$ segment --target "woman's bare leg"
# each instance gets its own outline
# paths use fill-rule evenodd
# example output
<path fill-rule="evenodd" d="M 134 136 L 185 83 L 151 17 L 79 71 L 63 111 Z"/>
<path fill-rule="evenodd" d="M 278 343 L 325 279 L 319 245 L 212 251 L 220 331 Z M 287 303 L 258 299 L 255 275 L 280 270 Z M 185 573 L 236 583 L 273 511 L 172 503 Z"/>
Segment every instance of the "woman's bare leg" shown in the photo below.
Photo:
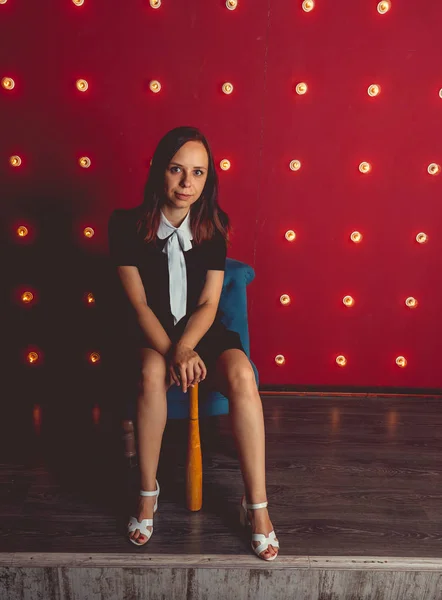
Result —
<path fill-rule="evenodd" d="M 229 407 L 232 429 L 238 451 L 241 469 L 245 486 L 245 490 L 247 503 L 259 503 L 267 501 L 265 475 L 265 437 L 264 422 L 261 399 L 258 392 L 254 373 L 249 360 L 241 350 L 231 349 L 222 353 L 218 360 L 216 368 L 215 385 L 229 400 Z M 273 529 L 268 513 L 267 508 L 248 511 L 254 532 L 268 535 Z M 267 551 L 263 554 L 264 558 L 274 554 L 278 551 L 270 545 Z M 255 547 L 259 546 L 259 542 L 254 542 Z"/>
<path fill-rule="evenodd" d="M 167 408 L 166 393 L 169 386 L 166 381 L 166 363 L 164 357 L 154 349 L 142 348 L 141 390 L 138 398 L 137 417 L 139 459 L 141 478 L 141 489 L 147 491 L 154 491 L 156 487 L 156 476 L 160 453 L 162 440 L 167 418 Z M 156 497 L 139 497 L 137 520 L 153 519 L 153 510 Z M 130 537 L 137 539 L 141 542 L 145 541 L 145 537 L 137 530 L 131 533 Z"/>

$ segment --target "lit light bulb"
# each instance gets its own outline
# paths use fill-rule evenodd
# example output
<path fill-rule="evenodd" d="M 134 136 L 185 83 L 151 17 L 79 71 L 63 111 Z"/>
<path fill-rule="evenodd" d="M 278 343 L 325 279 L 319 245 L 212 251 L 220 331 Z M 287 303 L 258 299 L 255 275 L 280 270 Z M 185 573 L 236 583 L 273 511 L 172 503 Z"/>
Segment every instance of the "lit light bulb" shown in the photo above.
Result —
<path fill-rule="evenodd" d="M 93 228 L 89 227 L 86 227 L 83 232 L 84 236 L 88 238 L 92 238 L 93 237 L 95 232 L 94 232 Z"/>
<path fill-rule="evenodd" d="M 291 170 L 294 171 L 296 171 L 300 169 L 301 167 L 301 162 L 298 160 L 292 160 L 289 165 Z"/>
<path fill-rule="evenodd" d="M 222 159 L 220 163 L 220 168 L 225 171 L 230 169 L 231 165 L 230 161 L 227 159 Z"/>
<path fill-rule="evenodd" d="M 373 84 L 369 86 L 368 91 L 369 96 L 374 97 L 378 96 L 379 95 L 381 91 L 381 87 L 380 86 L 376 84 Z"/>
<path fill-rule="evenodd" d="M 359 166 L 359 171 L 364 174 L 365 174 L 371 171 L 372 168 L 370 163 L 366 162 L 361 162 Z"/>
<path fill-rule="evenodd" d="M 78 79 L 76 82 L 76 86 L 79 91 L 83 92 L 87 91 L 88 87 L 88 83 L 86 80 L 82 79 Z"/>
<path fill-rule="evenodd" d="M 302 8 L 305 12 L 309 12 L 313 10 L 315 5 L 314 2 L 314 0 L 304 0 L 302 4 Z"/>
<path fill-rule="evenodd" d="M 12 90 L 15 86 L 15 82 L 12 78 L 8 77 L 3 77 L 1 81 L 1 83 L 2 87 L 6 90 Z"/>
<path fill-rule="evenodd" d="M 33 292 L 26 291 L 28 292 L 24 292 L 21 297 L 23 303 L 28 304 L 32 301 L 34 297 L 32 293 Z"/>
<path fill-rule="evenodd" d="M 285 358 L 284 356 L 279 354 L 279 355 L 276 356 L 275 359 L 276 364 L 280 366 L 284 364 L 285 364 Z"/>
<path fill-rule="evenodd" d="M 0 4 L 6 4 L 7 0 L 0 0 Z"/>
<path fill-rule="evenodd" d="M 100 354 L 97 352 L 92 352 L 89 356 L 89 361 L 93 364 L 98 363 L 100 360 Z"/>
<path fill-rule="evenodd" d="M 398 366 L 402 368 L 406 367 L 407 363 L 407 361 L 405 357 L 403 356 L 398 356 L 395 361 Z"/>
<path fill-rule="evenodd" d="M 153 9 L 157 9 L 160 8 L 161 4 L 161 0 L 150 0 L 150 5 Z"/>
<path fill-rule="evenodd" d="M 25 226 L 19 226 L 17 230 L 17 235 L 20 237 L 24 237 L 28 235 L 29 231 L 27 227 Z"/>
<path fill-rule="evenodd" d="M 89 168 L 91 165 L 91 161 L 89 157 L 81 157 L 78 162 L 79 162 L 79 165 L 83 168 Z"/>
<path fill-rule="evenodd" d="M 343 299 L 343 304 L 348 307 L 349 307 L 353 306 L 355 302 L 353 297 L 349 295 L 346 295 Z"/>
<path fill-rule="evenodd" d="M 12 167 L 18 167 L 22 164 L 22 160 L 19 156 L 15 155 L 10 157 L 9 161 Z"/>
<path fill-rule="evenodd" d="M 231 94 L 232 93 L 234 88 L 232 83 L 227 82 L 225 83 L 224 83 L 222 87 L 222 91 L 227 95 Z"/>
<path fill-rule="evenodd" d="M 296 85 L 296 93 L 299 95 L 305 95 L 308 89 L 307 85 L 305 82 L 301 82 Z"/>
<path fill-rule="evenodd" d="M 362 240 L 363 239 L 363 235 L 358 231 L 355 231 L 351 233 L 350 238 L 352 242 L 356 243 L 360 243 Z"/>
<path fill-rule="evenodd" d="M 90 304 L 95 304 L 95 298 L 93 294 L 94 293 L 88 293 L 86 297 L 87 303 Z"/>
<path fill-rule="evenodd" d="M 84 0 L 73 0 L 71 1 L 75 4 L 74 5 L 78 6 L 82 6 L 84 4 Z"/>
<path fill-rule="evenodd" d="M 29 352 L 27 356 L 27 360 L 31 365 L 39 360 L 39 356 L 37 352 L 31 351 L 33 352 Z"/>
<path fill-rule="evenodd" d="M 439 97 L 442 98 L 442 87 L 439 91 Z"/>
<path fill-rule="evenodd" d="M 377 9 L 380 14 L 384 14 L 390 10 L 391 6 L 391 2 L 388 0 L 384 0 L 380 2 L 379 2 L 377 6 Z"/>
<path fill-rule="evenodd" d="M 339 355 L 338 357 L 337 355 L 336 361 L 337 365 L 341 367 L 345 367 L 347 364 L 347 360 L 345 356 L 341 355 Z"/>
<path fill-rule="evenodd" d="M 418 300 L 413 297 L 407 297 L 405 301 L 406 306 L 410 308 L 416 308 L 418 305 Z"/>
<path fill-rule="evenodd" d="M 238 4 L 237 0 L 226 0 L 226 7 L 230 10 L 234 10 L 236 9 Z"/>
<path fill-rule="evenodd" d="M 421 244 L 423 244 L 427 242 L 428 240 L 428 235 L 423 232 L 421 232 L 416 235 L 416 241 Z"/>
<path fill-rule="evenodd" d="M 440 165 L 435 163 L 431 163 L 428 167 L 427 170 L 430 175 L 436 175 L 440 173 L 441 171 L 441 167 Z"/>
<path fill-rule="evenodd" d="M 290 304 L 291 303 L 291 299 L 289 295 L 285 294 L 284 294 L 280 296 L 280 303 L 285 306 Z"/>
<path fill-rule="evenodd" d="M 290 242 L 294 241 L 296 238 L 296 233 L 292 230 L 287 230 L 285 234 L 285 238 Z"/>
<path fill-rule="evenodd" d="M 152 80 L 151 82 L 150 80 L 149 86 L 150 90 L 154 93 L 156 93 L 160 92 L 161 88 L 161 85 L 159 81 L 157 80 Z"/>

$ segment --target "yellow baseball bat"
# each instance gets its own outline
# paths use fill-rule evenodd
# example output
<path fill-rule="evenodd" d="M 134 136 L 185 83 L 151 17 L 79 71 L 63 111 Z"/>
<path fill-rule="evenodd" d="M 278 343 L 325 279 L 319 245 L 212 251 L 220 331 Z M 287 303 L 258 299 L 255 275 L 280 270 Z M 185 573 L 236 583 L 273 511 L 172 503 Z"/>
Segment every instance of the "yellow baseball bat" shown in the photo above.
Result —
<path fill-rule="evenodd" d="M 201 509 L 202 505 L 202 458 L 199 426 L 198 403 L 198 383 L 193 388 L 189 388 L 190 404 L 187 463 L 186 470 L 186 482 L 187 504 L 188 509 L 192 511 L 197 511 Z"/>

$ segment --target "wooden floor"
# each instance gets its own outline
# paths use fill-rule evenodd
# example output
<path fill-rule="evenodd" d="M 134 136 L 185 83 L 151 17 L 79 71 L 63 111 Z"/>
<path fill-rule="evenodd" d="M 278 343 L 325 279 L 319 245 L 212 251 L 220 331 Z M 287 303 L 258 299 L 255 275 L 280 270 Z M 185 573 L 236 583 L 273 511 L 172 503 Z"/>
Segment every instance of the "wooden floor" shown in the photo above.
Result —
<path fill-rule="evenodd" d="M 204 469 L 203 509 L 196 514 L 186 511 L 184 496 L 184 464 L 186 449 L 186 422 L 169 421 L 165 434 L 158 476 L 161 487 L 159 510 L 154 520 L 155 533 L 146 547 L 139 549 L 125 540 L 124 527 L 130 510 L 129 503 L 137 488 L 137 469 L 126 469 L 116 419 L 112 409 L 79 401 L 42 402 L 41 406 L 4 399 L 0 424 L 0 553 L 109 553 L 147 555 L 205 555 L 241 556 L 255 560 L 238 523 L 238 507 L 243 485 L 227 416 L 201 422 Z M 363 556 L 442 559 L 442 399 L 419 397 L 301 397 L 264 395 L 267 446 L 267 479 L 270 514 L 281 545 L 281 558 L 302 556 L 341 557 Z"/>

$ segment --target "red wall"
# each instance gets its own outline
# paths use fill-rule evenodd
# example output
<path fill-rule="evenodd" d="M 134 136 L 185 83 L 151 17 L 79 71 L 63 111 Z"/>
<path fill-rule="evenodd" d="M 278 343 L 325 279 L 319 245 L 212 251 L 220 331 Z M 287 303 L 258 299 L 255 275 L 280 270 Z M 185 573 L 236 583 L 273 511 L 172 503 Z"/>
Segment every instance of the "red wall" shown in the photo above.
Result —
<path fill-rule="evenodd" d="M 11 92 L 0 88 L 1 134 L 0 174 L 3 182 L 3 209 L 12 236 L 16 224 L 38 218 L 40 207 L 63 205 L 72 215 L 72 242 L 95 256 L 107 253 L 106 224 L 113 208 L 140 204 L 150 158 L 158 139 L 174 125 L 197 125 L 207 135 L 217 161 L 227 157 L 233 165 L 229 171 L 220 171 L 221 204 L 230 215 L 235 229 L 230 256 L 252 264 L 258 276 L 249 288 L 252 355 L 265 385 L 437 388 L 441 386 L 441 257 L 441 177 L 427 174 L 429 163 L 442 164 L 442 77 L 440 73 L 442 2 L 393 2 L 389 13 L 379 15 L 376 1 L 336 2 L 317 0 L 315 10 L 304 13 L 301 0 L 239 0 L 237 10 L 229 11 L 222 0 L 164 0 L 156 11 L 144 0 L 117 2 L 87 0 L 78 8 L 69 0 L 38 2 L 9 0 L 0 7 L 0 34 L 3 46 L 0 77 L 11 76 L 17 84 Z M 381 95 L 373 99 L 366 93 L 371 82 L 382 85 Z M 97 233 L 91 241 L 82 239 L 82 226 L 91 225 Z M 13 169 L 7 162 L 12 153 L 22 156 L 23 166 Z M 92 167 L 82 170 L 77 161 L 82 154 L 91 157 Z M 87 79 L 90 87 L 84 94 L 74 86 L 79 77 Z M 152 78 L 161 81 L 162 91 L 154 95 L 148 88 Z M 357 168 L 361 160 L 372 163 L 372 171 L 364 176 Z M 418 308 L 409 310 L 403 302 L 409 295 L 418 298 Z M 348 237 L 356 229 L 364 235 L 362 243 L 354 245 Z M 234 84 L 234 93 L 225 96 L 220 89 L 225 80 Z M 297 95 L 294 86 L 304 80 L 308 85 L 307 95 Z M 347 293 L 355 297 L 355 306 L 346 309 L 341 300 Z M 294 229 L 298 238 L 291 244 L 284 239 L 285 230 Z M 429 235 L 428 244 L 417 244 L 415 237 L 421 230 Z M 339 353 L 347 356 L 347 366 L 341 369 L 334 360 Z M 282 306 L 278 298 L 285 292 L 293 298 L 290 306 Z M 292 158 L 303 164 L 297 173 L 288 168 Z M 402 354 L 409 363 L 402 370 L 394 362 Z M 285 365 L 277 366 L 275 355 L 285 355 Z"/>

